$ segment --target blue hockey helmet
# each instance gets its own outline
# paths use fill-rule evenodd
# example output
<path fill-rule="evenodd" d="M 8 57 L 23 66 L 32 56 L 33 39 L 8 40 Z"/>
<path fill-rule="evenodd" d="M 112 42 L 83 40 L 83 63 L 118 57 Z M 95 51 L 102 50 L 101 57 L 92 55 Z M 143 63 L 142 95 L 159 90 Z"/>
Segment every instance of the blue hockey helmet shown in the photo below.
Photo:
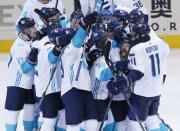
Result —
<path fill-rule="evenodd" d="M 95 42 L 96 47 L 101 49 L 104 50 L 106 45 L 107 35 L 107 34 L 104 30 L 100 29 L 96 30 L 94 33 L 93 31 L 92 38 L 93 39 L 91 39 L 94 44 Z"/>
<path fill-rule="evenodd" d="M 140 10 L 135 9 L 131 11 L 130 14 L 129 22 L 135 24 L 145 23 L 144 22 L 144 15 L 142 11 Z"/>
<path fill-rule="evenodd" d="M 115 28 L 113 32 L 113 37 L 115 41 L 119 43 L 125 40 L 128 40 L 129 38 L 127 33 L 123 27 L 121 26 L 119 26 Z"/>
<path fill-rule="evenodd" d="M 137 24 L 133 26 L 131 32 L 133 35 L 139 35 L 141 37 L 145 35 L 148 35 L 150 33 L 150 29 L 151 30 L 149 25 L 147 24 Z"/>
<path fill-rule="evenodd" d="M 24 17 L 22 18 L 21 18 L 18 22 L 17 26 L 20 33 L 24 33 L 25 31 L 26 30 L 34 26 L 35 26 L 35 21 L 33 19 L 25 17 Z"/>
<path fill-rule="evenodd" d="M 84 16 L 81 10 L 76 10 L 71 14 L 70 19 L 71 23 L 73 20 L 73 19 L 77 20 L 81 18 L 81 17 L 85 17 Z"/>
<path fill-rule="evenodd" d="M 124 25 L 122 26 L 127 26 L 128 24 L 128 23 L 130 16 L 128 12 L 124 10 L 116 10 L 113 12 L 113 16 L 117 21 L 118 22 L 122 22 L 120 23 Z"/>
<path fill-rule="evenodd" d="M 101 19 L 104 20 L 111 20 L 112 18 L 112 14 L 110 10 L 104 9 L 101 13 Z"/>
<path fill-rule="evenodd" d="M 67 34 L 66 33 L 59 25 L 55 24 L 53 25 L 51 25 L 48 30 L 48 35 L 49 39 L 51 42 L 55 42 L 56 37 L 59 36 Z"/>

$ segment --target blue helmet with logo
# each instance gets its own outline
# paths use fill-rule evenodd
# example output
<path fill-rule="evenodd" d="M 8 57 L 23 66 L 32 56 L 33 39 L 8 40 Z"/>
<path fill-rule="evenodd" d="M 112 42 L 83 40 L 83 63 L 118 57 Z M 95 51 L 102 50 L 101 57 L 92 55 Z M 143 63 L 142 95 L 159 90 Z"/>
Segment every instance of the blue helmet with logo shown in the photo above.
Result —
<path fill-rule="evenodd" d="M 137 24 L 133 26 L 131 32 L 132 33 L 136 35 L 138 35 L 142 37 L 142 36 L 147 35 L 150 33 L 150 29 L 151 30 L 149 25 L 147 24 Z"/>
<path fill-rule="evenodd" d="M 130 14 L 129 22 L 135 24 L 145 23 L 144 22 L 144 15 L 142 11 L 140 10 L 135 9 L 131 11 Z"/>
<path fill-rule="evenodd" d="M 124 25 L 122 26 L 127 26 L 128 24 L 129 18 L 130 16 L 128 12 L 124 10 L 115 10 L 113 14 L 113 15 L 117 21 L 118 22 L 122 22 L 120 23 Z"/>
<path fill-rule="evenodd" d="M 71 23 L 73 19 L 76 19 L 77 20 L 81 18 L 81 17 L 85 17 L 84 16 L 81 10 L 76 10 L 71 14 L 70 19 Z"/>
<path fill-rule="evenodd" d="M 112 14 L 110 10 L 106 9 L 104 9 L 101 13 L 101 17 L 103 21 L 103 19 L 106 20 L 110 20 L 112 18 Z"/>
<path fill-rule="evenodd" d="M 28 29 L 34 26 L 35 26 L 35 21 L 33 19 L 25 17 L 24 17 L 22 18 L 21 18 L 18 22 L 17 26 L 20 33 L 24 33 L 26 29 Z"/>
<path fill-rule="evenodd" d="M 123 27 L 122 26 L 118 26 L 118 28 L 117 26 L 113 32 L 113 36 L 114 40 L 117 40 L 115 41 L 119 43 L 125 40 L 128 40 L 129 38 L 127 33 Z"/>

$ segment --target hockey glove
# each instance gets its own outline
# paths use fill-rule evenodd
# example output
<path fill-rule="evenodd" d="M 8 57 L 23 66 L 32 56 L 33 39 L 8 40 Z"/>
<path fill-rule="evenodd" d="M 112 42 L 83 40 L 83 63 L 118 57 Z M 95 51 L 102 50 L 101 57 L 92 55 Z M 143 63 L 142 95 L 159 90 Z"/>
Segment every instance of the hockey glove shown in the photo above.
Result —
<path fill-rule="evenodd" d="M 101 56 L 102 56 L 103 53 L 101 49 L 95 48 L 97 49 L 94 49 L 87 54 L 87 61 L 89 69 L 91 68 L 95 60 Z"/>
<path fill-rule="evenodd" d="M 71 40 L 71 38 L 72 38 L 74 34 L 74 30 L 70 28 L 64 30 L 60 30 L 56 32 L 56 29 L 54 32 L 51 30 L 49 31 L 48 36 L 51 42 L 52 42 L 59 48 L 61 48 L 69 44 Z"/>
<path fill-rule="evenodd" d="M 94 13 L 89 14 L 86 16 L 81 18 L 80 24 L 83 26 L 86 26 L 91 25 L 95 23 L 96 23 L 96 22 L 98 18 L 98 13 L 96 12 L 92 12 Z"/>
<path fill-rule="evenodd" d="M 112 64 L 112 69 L 117 73 L 121 72 L 125 73 L 128 69 L 128 66 L 129 60 L 123 60 L 115 62 Z"/>
<path fill-rule="evenodd" d="M 130 83 L 129 79 L 125 76 L 117 75 L 115 76 L 108 82 L 106 86 L 107 86 L 107 88 L 112 95 L 117 95 L 121 92 L 124 92 L 124 90 L 127 90 L 125 89 L 130 87 L 130 85 L 129 87 Z"/>
<path fill-rule="evenodd" d="M 94 49 L 91 51 L 90 52 L 88 55 L 88 59 L 92 61 L 94 61 L 101 56 L 102 56 L 103 53 L 101 49 L 95 48 L 97 49 Z"/>
<path fill-rule="evenodd" d="M 67 34 L 67 36 L 65 33 L 64 35 L 58 36 L 55 38 L 54 43 L 56 46 L 56 47 L 61 48 L 65 47 L 66 46 L 70 43 L 71 39 L 71 35 Z"/>
<path fill-rule="evenodd" d="M 38 49 L 36 48 L 32 48 L 30 53 L 27 59 L 29 61 L 27 62 L 33 65 L 36 65 L 37 63 Z"/>
<path fill-rule="evenodd" d="M 38 40 L 40 40 L 47 35 L 47 33 L 48 29 L 46 28 L 41 28 L 38 32 L 37 30 L 36 36 L 33 40 L 33 41 Z"/>

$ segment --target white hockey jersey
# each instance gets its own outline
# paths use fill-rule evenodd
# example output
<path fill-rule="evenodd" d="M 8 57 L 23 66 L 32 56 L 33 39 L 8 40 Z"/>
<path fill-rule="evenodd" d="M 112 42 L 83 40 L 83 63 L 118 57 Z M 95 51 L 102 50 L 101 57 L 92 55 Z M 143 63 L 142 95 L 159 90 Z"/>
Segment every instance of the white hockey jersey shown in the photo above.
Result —
<path fill-rule="evenodd" d="M 81 7 L 81 11 L 82 11 L 84 15 L 86 15 L 93 12 L 94 11 L 100 12 L 101 2 L 102 4 L 101 0 L 80 0 Z M 107 4 L 102 7 L 102 8 L 106 8 L 106 7 L 110 6 L 110 4 L 109 0 L 104 0 L 104 4 L 105 3 Z"/>
<path fill-rule="evenodd" d="M 168 45 L 161 40 L 157 39 L 152 39 L 149 41 L 144 43 L 140 43 L 131 48 L 129 56 L 130 63 L 129 65 L 129 69 L 132 69 L 140 71 L 145 74 L 144 75 L 141 79 L 135 82 L 135 85 L 132 90 L 133 93 L 138 95 L 148 97 L 152 97 L 156 96 L 161 95 L 162 89 L 162 80 L 164 72 L 165 65 L 164 64 L 169 53 L 169 49 Z"/>
<path fill-rule="evenodd" d="M 124 11 L 125 9 L 128 13 L 130 10 L 136 9 L 141 10 L 144 14 L 148 14 L 148 10 L 147 9 L 143 3 L 142 0 L 112 0 L 117 9 L 122 9 L 122 6 Z"/>
<path fill-rule="evenodd" d="M 26 89 L 30 89 L 32 88 L 33 80 L 34 71 L 33 69 L 29 72 L 25 73 L 23 72 L 22 67 L 26 61 L 29 54 L 31 50 L 30 44 L 31 46 L 31 41 L 25 41 L 20 34 L 19 36 L 15 41 L 12 46 L 10 50 L 10 59 L 8 65 L 8 75 L 6 76 L 9 76 L 7 84 L 9 86 L 14 86 Z"/>
<path fill-rule="evenodd" d="M 72 39 L 71 42 L 66 48 L 62 56 L 62 65 L 64 74 L 62 80 L 61 90 L 61 94 L 63 95 L 73 87 L 83 90 L 91 91 L 91 83 L 88 68 L 88 66 L 85 58 L 82 58 L 82 65 L 79 71 L 78 70 L 79 64 L 81 59 L 82 51 L 83 53 L 82 45 L 86 36 L 86 32 L 81 26 L 76 32 L 76 33 Z M 79 76 L 77 81 L 77 76 Z M 77 75 L 78 74 L 80 75 Z"/>
<path fill-rule="evenodd" d="M 58 65 L 56 61 L 56 63 L 51 63 L 49 60 L 49 54 L 52 50 L 54 48 L 54 44 L 47 44 L 42 47 L 41 48 L 38 55 L 38 63 L 35 68 L 35 73 L 34 80 L 35 84 L 36 94 L 37 97 L 41 97 L 43 93 L 47 87 L 49 82 L 54 69 L 56 69 L 55 72 L 47 90 L 46 95 L 52 93 L 58 92 L 60 91 L 62 74 L 61 71 L 61 62 L 58 63 Z M 56 68 L 56 64 L 57 64 L 57 68 Z"/>
<path fill-rule="evenodd" d="M 39 18 L 38 14 L 34 12 L 34 9 L 39 9 L 40 11 L 43 7 L 54 8 L 55 8 L 56 2 L 56 0 L 51 0 L 48 4 L 44 4 L 40 2 L 37 0 L 27 0 L 23 7 L 22 12 L 21 11 L 20 17 L 19 19 L 23 17 L 27 17 L 31 18 L 35 20 L 36 26 L 37 29 L 41 29 L 43 26 L 44 25 L 40 18 Z M 58 3 L 57 9 L 62 13 L 60 14 L 65 14 L 65 10 L 61 0 L 59 0 Z"/>
<path fill-rule="evenodd" d="M 106 86 L 107 82 L 112 78 L 112 73 L 109 68 L 107 64 L 106 63 L 104 56 L 103 56 L 99 58 L 93 63 L 93 67 L 92 65 L 90 72 L 91 84 L 92 91 L 94 99 L 99 99 L 104 100 L 108 98 L 109 92 Z"/>

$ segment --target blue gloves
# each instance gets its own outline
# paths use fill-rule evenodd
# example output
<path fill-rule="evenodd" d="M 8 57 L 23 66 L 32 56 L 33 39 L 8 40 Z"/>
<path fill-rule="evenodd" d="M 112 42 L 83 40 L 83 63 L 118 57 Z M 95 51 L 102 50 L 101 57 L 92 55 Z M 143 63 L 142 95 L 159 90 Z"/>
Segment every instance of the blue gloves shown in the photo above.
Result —
<path fill-rule="evenodd" d="M 71 40 L 72 36 L 73 38 L 74 30 L 70 28 L 66 29 L 62 29 L 58 26 L 57 25 L 53 25 L 50 29 L 49 27 L 48 34 L 49 40 L 55 44 L 57 48 L 61 47 L 61 48 L 69 44 Z"/>
<path fill-rule="evenodd" d="M 131 62 L 127 59 L 128 60 L 123 60 L 115 62 L 114 61 L 111 68 L 115 71 L 114 72 L 118 73 L 121 72 L 125 73 L 128 69 L 128 63 Z"/>
<path fill-rule="evenodd" d="M 108 82 L 106 86 L 107 86 L 107 88 L 112 95 L 117 95 L 121 92 L 123 92 L 129 88 L 130 87 L 130 83 L 129 79 L 125 76 L 117 75 L 115 76 Z"/>

